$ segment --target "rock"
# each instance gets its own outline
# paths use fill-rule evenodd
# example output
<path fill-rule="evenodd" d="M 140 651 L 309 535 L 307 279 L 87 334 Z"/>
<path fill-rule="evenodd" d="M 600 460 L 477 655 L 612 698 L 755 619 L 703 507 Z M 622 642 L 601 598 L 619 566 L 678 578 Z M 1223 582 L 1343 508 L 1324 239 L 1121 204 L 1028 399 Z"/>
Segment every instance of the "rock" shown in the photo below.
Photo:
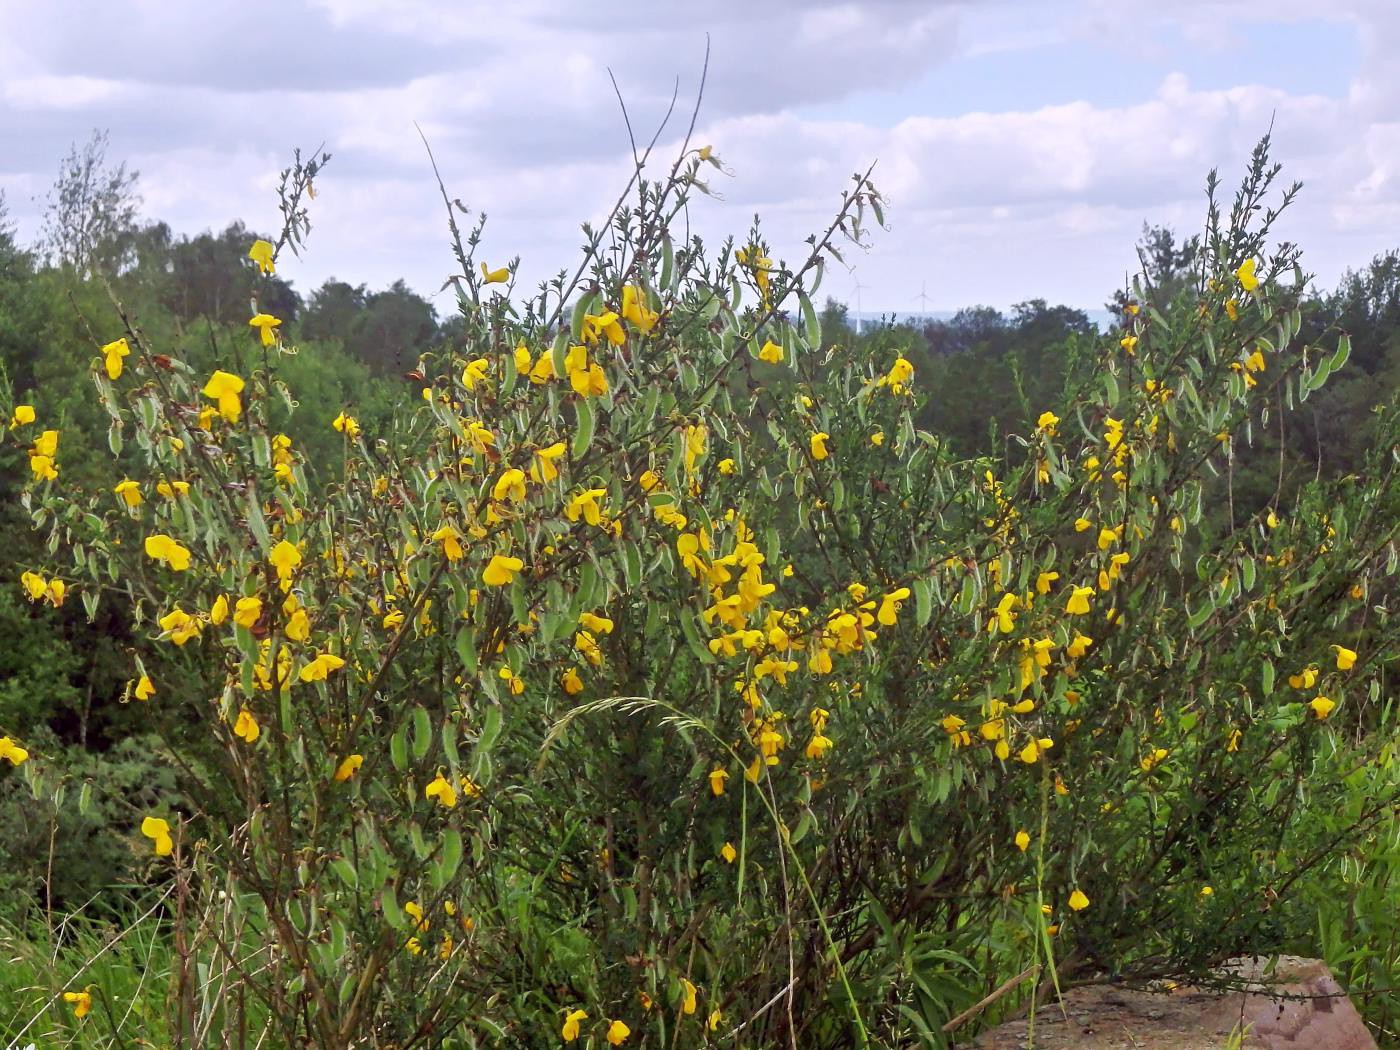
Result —
<path fill-rule="evenodd" d="M 1065 994 L 1064 1010 L 1050 1002 L 1037 1010 L 1032 1044 L 1028 1019 L 1010 1021 L 962 1045 L 981 1050 L 1070 1050 L 1222 1050 L 1233 1033 L 1246 1032 L 1240 1046 L 1246 1050 L 1376 1050 L 1375 1042 L 1343 989 L 1320 960 L 1284 956 L 1271 959 L 1242 957 L 1228 961 L 1218 972 L 1236 987 L 1232 990 L 1180 986 L 1160 991 L 1133 990 L 1105 985 L 1075 987 Z"/>

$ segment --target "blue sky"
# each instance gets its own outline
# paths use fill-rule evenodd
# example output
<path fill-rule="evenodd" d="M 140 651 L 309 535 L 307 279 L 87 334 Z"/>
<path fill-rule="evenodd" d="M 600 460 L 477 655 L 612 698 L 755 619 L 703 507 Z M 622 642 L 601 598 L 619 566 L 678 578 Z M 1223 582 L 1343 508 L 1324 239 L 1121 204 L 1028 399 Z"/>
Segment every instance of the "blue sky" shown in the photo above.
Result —
<path fill-rule="evenodd" d="M 1303 18 L 1296 21 L 1256 21 L 1240 28 L 1211 48 L 1192 40 L 1178 23 L 1162 19 L 1143 39 L 1128 34 L 1120 41 L 1054 35 L 1054 21 L 1044 20 L 1045 32 L 1037 34 L 1029 25 L 1011 39 L 1005 39 L 1005 11 L 970 15 L 963 32 L 968 51 L 934 67 L 897 89 L 856 90 L 836 103 L 799 107 L 798 113 L 816 120 L 851 120 L 889 127 L 914 114 L 951 117 L 974 111 L 1010 112 L 1083 100 L 1101 107 L 1151 98 L 1167 75 L 1181 72 L 1197 89 L 1222 90 L 1241 84 L 1259 84 L 1295 94 L 1313 94 L 1344 98 L 1362 56 L 1357 23 L 1346 19 Z"/>
<path fill-rule="evenodd" d="M 757 210 L 778 253 L 796 259 L 806 234 L 825 225 L 851 172 L 877 160 L 876 180 L 889 198 L 888 225 L 828 277 L 823 292 L 849 300 L 859 282 L 864 309 L 906 311 L 926 284 L 932 309 L 1043 298 L 1094 309 L 1128 276 L 1143 221 L 1199 228 L 1206 171 L 1218 166 L 1228 189 L 1272 120 L 1277 157 L 1306 190 L 1281 232 L 1299 243 L 1323 286 L 1400 239 L 1400 4 L 1390 0 L 1278 0 L 1268 5 L 1222 0 L 860 0 L 711 0 L 706 5 L 528 0 L 493 6 L 449 0 L 137 0 L 110 6 L 79 0 L 0 0 L 0 184 L 22 237 L 37 234 L 44 194 L 68 145 L 106 127 L 113 155 L 140 169 L 145 214 L 192 233 L 240 218 L 264 230 L 275 220 L 274 178 L 294 147 L 324 143 L 336 155 L 321 184 L 311 251 L 287 273 L 304 293 L 330 276 L 381 287 L 400 275 L 425 294 L 438 290 L 451 266 L 440 203 L 414 124 L 426 129 L 452 194 L 491 214 L 484 250 L 491 260 L 521 256 L 521 276 L 530 284 L 575 260 L 579 222 L 599 219 L 628 173 L 626 140 L 607 72 L 612 67 L 639 125 L 657 118 L 679 77 L 684 104 L 694 93 L 707 35 L 713 52 L 698 133 L 725 161 L 716 199 L 698 203 L 690 218 L 707 238 L 743 233 Z M 673 125 L 661 141 L 673 149 L 682 129 Z"/>

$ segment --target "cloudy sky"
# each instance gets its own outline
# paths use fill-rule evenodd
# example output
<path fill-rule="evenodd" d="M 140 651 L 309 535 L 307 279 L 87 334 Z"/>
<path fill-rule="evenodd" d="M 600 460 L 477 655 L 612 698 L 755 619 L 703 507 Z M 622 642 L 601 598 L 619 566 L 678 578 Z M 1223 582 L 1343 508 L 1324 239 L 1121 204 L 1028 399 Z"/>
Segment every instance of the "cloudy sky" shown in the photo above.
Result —
<path fill-rule="evenodd" d="M 284 268 L 303 293 L 330 276 L 378 287 L 399 276 L 429 295 L 451 269 L 442 208 L 414 122 L 428 135 L 451 193 L 490 215 L 483 254 L 492 262 L 518 254 L 530 283 L 575 261 L 579 222 L 602 216 L 627 175 L 630 151 L 607 70 L 612 69 L 639 129 L 658 121 L 679 78 L 683 106 L 693 99 L 708 33 L 713 55 L 696 141 L 712 144 L 731 174 L 713 180 L 722 197 L 695 209 L 702 232 L 742 234 L 757 211 L 780 254 L 797 258 L 805 235 L 824 224 L 851 172 L 877 160 L 876 181 L 889 200 L 888 227 L 822 290 L 872 311 L 913 311 L 924 288 L 931 309 L 981 303 L 1003 306 L 1034 296 L 1094 309 L 1123 278 L 1144 219 L 1194 231 L 1203 217 L 1203 177 L 1216 165 L 1231 183 L 1269 122 L 1286 174 L 1304 180 L 1305 192 L 1285 228 L 1323 284 L 1400 241 L 1400 3 L 1390 0 L 1276 0 L 1270 3 L 1137 0 L 854 0 L 708 0 L 704 3 L 435 0 L 0 0 L 0 187 L 23 237 L 37 233 L 44 194 L 69 143 L 109 128 L 111 155 L 140 169 L 144 215 L 193 233 L 240 218 L 263 230 L 276 223 L 275 177 L 295 146 L 325 145 L 335 155 L 318 189 L 310 254 Z M 662 143 L 678 143 L 685 121 L 677 119 Z"/>

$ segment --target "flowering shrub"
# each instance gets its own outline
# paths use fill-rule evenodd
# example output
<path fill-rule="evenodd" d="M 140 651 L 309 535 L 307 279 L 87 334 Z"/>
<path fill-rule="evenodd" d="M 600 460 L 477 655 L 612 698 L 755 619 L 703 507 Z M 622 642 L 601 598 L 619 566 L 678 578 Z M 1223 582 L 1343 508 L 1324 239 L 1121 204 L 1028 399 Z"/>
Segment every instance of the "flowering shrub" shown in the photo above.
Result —
<path fill-rule="evenodd" d="M 1231 952 L 1275 943 L 1270 910 L 1393 811 L 1398 784 L 1376 725 L 1396 560 L 1395 427 L 1370 472 L 1220 533 L 1200 526 L 1235 447 L 1320 386 L 1348 349 L 1299 345 L 1297 251 L 1267 246 L 1273 175 L 1261 148 L 1228 217 L 1211 208 L 1200 280 L 1164 310 L 1137 308 L 999 460 L 961 461 L 911 421 L 927 391 L 899 353 L 875 361 L 824 342 L 809 297 L 843 238 L 859 240 L 884 204 L 867 176 L 856 176 L 833 223 L 796 265 L 775 258 L 758 230 L 716 252 L 673 238 L 712 152 L 691 149 L 588 236 L 580 269 L 528 294 L 475 255 L 483 227 L 454 231 L 464 336 L 409 374 L 423 400 L 381 430 L 360 425 L 353 404 L 323 422 L 341 437 L 342 461 L 310 464 L 273 422 L 297 401 L 278 375 L 295 333 L 255 308 L 246 340 L 203 366 L 152 344 L 130 318 L 94 356 L 96 395 L 110 417 L 111 478 L 95 493 L 66 486 L 62 438 L 39 405 L 14 407 L 10 437 L 30 447 L 27 505 L 54 558 L 22 581 L 33 602 L 118 602 L 137 625 L 129 694 L 162 738 L 188 804 L 132 811 L 132 839 L 167 886 L 178 940 L 168 1025 L 183 1046 L 237 1030 L 284 1045 L 943 1045 L 943 1025 L 1013 973 L 1028 978 L 1007 1001 L 1100 973 L 1145 977 L 1189 973 Z M 307 170 L 291 174 L 283 239 L 251 245 L 250 258 L 270 276 L 298 242 Z M 0 749 L 41 797 L 73 789 L 66 773 L 7 736 Z M 1344 827 L 1313 835 L 1306 813 L 1356 797 L 1358 777 L 1367 791 Z M 101 987 L 71 989 L 86 1024 L 104 1024 Z"/>

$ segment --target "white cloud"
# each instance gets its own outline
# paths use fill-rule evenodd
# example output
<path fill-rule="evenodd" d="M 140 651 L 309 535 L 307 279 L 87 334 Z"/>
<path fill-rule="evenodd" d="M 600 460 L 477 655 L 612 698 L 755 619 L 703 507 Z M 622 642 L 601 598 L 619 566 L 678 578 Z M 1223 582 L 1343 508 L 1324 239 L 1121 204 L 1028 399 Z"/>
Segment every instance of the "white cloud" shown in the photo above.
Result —
<path fill-rule="evenodd" d="M 1264 12 L 1247 4 L 1187 1 L 1170 7 L 1091 0 L 970 11 L 957 4 L 886 0 L 870 3 L 738 2 L 648 7 L 620 0 L 569 8 L 527 0 L 500 13 L 436 2 L 212 0 L 196 9 L 152 0 L 114 10 L 61 0 L 48 7 L 0 0 L 0 15 L 17 30 L 0 43 L 0 137 L 26 146 L 0 155 L 0 179 L 26 232 L 36 229 L 35 186 L 44 186 L 69 142 L 110 126 L 113 152 L 140 168 L 148 213 L 190 232 L 242 218 L 265 230 L 276 216 L 270 182 L 294 145 L 325 144 L 336 156 L 321 183 L 309 256 L 287 268 L 304 292 L 328 275 L 380 285 L 402 275 L 423 292 L 434 292 L 451 266 L 442 207 L 414 122 L 428 135 L 451 194 L 492 215 L 484 251 L 492 260 L 522 254 L 526 280 L 542 279 L 573 259 L 581 219 L 598 219 L 628 175 L 626 136 L 606 69 L 615 70 L 639 135 L 647 136 L 670 99 L 675 75 L 693 93 L 707 32 L 713 59 L 697 141 L 713 143 L 735 176 L 712 180 L 724 199 L 698 203 L 693 216 L 702 233 L 743 232 L 757 209 L 781 252 L 795 259 L 806 235 L 828 219 L 851 173 L 877 158 L 876 181 L 890 198 L 889 232 L 876 231 L 873 251 L 853 255 L 867 308 L 911 309 L 923 280 L 938 305 L 1012 302 L 1036 295 L 1093 307 L 1121 278 L 1143 219 L 1194 227 L 1201 221 L 1204 173 L 1218 165 L 1228 181 L 1240 171 L 1254 142 L 1273 120 L 1277 154 L 1308 187 L 1288 228 L 1326 278 L 1382 249 L 1400 211 L 1400 75 L 1388 58 L 1400 40 L 1400 15 L 1381 0 L 1354 0 L 1329 7 L 1329 16 L 1362 25 L 1368 44 L 1345 97 L 1309 95 L 1246 83 L 1205 90 L 1174 74 L 1148 96 L 1043 106 L 1032 96 L 1017 111 L 929 117 L 911 94 L 906 118 L 891 122 L 823 119 L 822 107 L 864 91 L 901 92 L 934 66 L 1055 38 L 1095 41 L 1123 61 L 1151 28 L 1169 21 L 1229 62 L 1228 40 L 1264 20 L 1307 18 L 1311 4 L 1289 0 Z M 825 291 L 847 296 L 856 278 L 837 272 Z M 676 114 L 665 140 L 676 143 L 689 111 Z"/>

